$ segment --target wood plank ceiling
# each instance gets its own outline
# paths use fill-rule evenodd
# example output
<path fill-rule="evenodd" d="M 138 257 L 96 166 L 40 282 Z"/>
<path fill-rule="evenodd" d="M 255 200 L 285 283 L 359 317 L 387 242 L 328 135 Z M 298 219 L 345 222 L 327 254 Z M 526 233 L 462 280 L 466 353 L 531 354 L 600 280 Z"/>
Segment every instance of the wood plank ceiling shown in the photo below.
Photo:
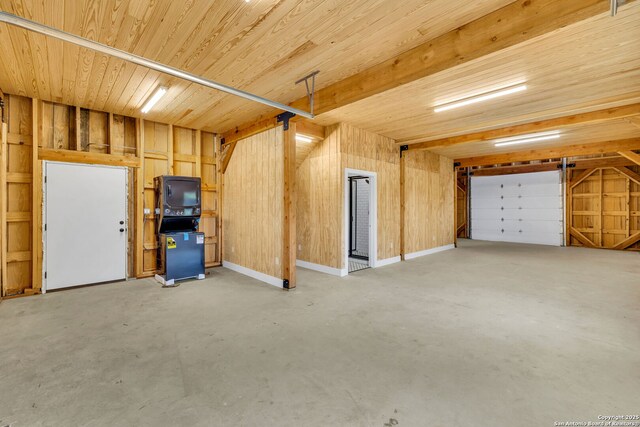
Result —
<path fill-rule="evenodd" d="M 392 138 L 403 144 L 471 133 L 477 131 L 634 103 L 640 102 L 640 50 L 637 45 L 640 35 L 640 2 L 627 5 L 615 18 L 604 14 L 504 50 L 337 109 L 320 116 L 317 120 L 325 124 L 344 121 Z M 566 130 L 560 144 L 556 141 L 535 146 L 553 146 L 627 138 L 640 136 L 640 128 L 627 119 L 603 124 L 585 125 Z M 529 87 L 526 92 L 435 114 L 432 109 L 436 104 L 525 81 Z M 433 150 L 453 158 L 457 158 L 517 150 L 525 146 L 511 146 L 496 150 L 491 142 L 473 142 Z"/>
<path fill-rule="evenodd" d="M 321 71 L 318 83 L 324 86 L 349 76 L 508 4 L 512 0 L 487 0 L 472 2 L 461 0 L 369 0 L 254 0 L 248 3 L 243 0 L 202 0 L 194 1 L 148 0 L 0 0 L 2 10 L 224 83 L 285 103 L 304 96 L 304 87 L 294 85 L 295 80 L 316 69 Z M 1 24 L 0 31 L 0 86 L 5 92 L 138 117 L 143 103 L 158 85 L 169 85 L 170 91 L 147 117 L 152 120 L 220 132 L 269 111 L 269 108 L 176 79 L 59 41 Z"/>

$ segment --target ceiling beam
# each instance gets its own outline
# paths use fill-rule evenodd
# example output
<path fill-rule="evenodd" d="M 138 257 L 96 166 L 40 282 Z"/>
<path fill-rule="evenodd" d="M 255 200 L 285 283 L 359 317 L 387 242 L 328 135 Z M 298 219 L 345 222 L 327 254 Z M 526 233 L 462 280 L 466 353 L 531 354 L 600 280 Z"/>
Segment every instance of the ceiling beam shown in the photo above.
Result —
<path fill-rule="evenodd" d="M 605 141 L 599 143 L 581 144 L 548 148 L 524 150 L 506 153 L 483 156 L 456 159 L 460 167 L 480 166 L 493 165 L 523 161 L 541 160 L 586 155 L 602 154 L 620 152 L 620 154 L 632 150 L 640 149 L 640 138 L 632 138 L 619 140 Z"/>
<path fill-rule="evenodd" d="M 617 119 L 626 118 L 640 114 L 640 103 L 598 110 L 586 113 L 582 113 L 550 119 L 537 121 L 490 130 L 471 133 L 463 135 L 442 138 L 433 140 L 410 144 L 408 146 L 408 150 L 420 150 L 447 147 L 465 143 L 493 140 L 493 139 L 549 130 L 554 130 L 579 125 L 598 123 Z"/>
<path fill-rule="evenodd" d="M 630 160 L 636 164 L 636 165 L 640 165 L 640 155 L 632 151 L 628 150 L 623 150 L 618 152 L 620 155 Z"/>
<path fill-rule="evenodd" d="M 317 91 L 314 100 L 314 113 L 318 115 L 372 96 L 380 93 L 513 46 L 592 17 L 609 11 L 610 0 L 517 0 L 495 11 L 433 39 L 397 56 Z M 305 109 L 309 107 L 309 100 L 305 97 L 290 104 L 294 108 Z"/>
<path fill-rule="evenodd" d="M 319 115 L 400 86 L 525 42 L 595 16 L 609 12 L 610 0 L 517 0 L 495 11 L 450 31 L 394 57 L 376 65 L 316 91 L 314 95 L 314 114 Z M 299 109 L 309 109 L 309 100 L 306 96 L 288 104 L 292 107 Z M 265 118 L 264 114 L 239 128 L 247 127 Z M 627 4 L 636 0 L 627 0 Z"/>

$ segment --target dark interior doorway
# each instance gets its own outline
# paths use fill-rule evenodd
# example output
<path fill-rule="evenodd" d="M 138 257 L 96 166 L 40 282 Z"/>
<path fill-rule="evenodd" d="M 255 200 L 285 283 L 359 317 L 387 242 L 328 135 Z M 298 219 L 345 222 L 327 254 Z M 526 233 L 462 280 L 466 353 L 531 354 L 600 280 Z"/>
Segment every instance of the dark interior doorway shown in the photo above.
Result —
<path fill-rule="evenodd" d="M 370 178 L 365 176 L 350 176 L 349 181 L 350 196 L 349 199 L 350 219 L 349 236 L 349 247 L 350 271 L 358 270 L 369 267 L 369 230 L 370 190 Z"/>

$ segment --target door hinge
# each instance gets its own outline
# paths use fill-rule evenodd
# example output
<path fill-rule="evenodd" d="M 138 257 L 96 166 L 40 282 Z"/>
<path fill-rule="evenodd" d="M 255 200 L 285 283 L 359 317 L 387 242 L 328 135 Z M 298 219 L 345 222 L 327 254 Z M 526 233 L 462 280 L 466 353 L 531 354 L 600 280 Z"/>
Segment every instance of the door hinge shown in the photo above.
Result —
<path fill-rule="evenodd" d="M 45 174 L 44 179 L 44 183 L 47 183 L 47 177 Z"/>
<path fill-rule="evenodd" d="M 47 277 L 47 273 L 45 270 L 44 275 L 45 280 Z"/>
<path fill-rule="evenodd" d="M 47 231 L 47 224 L 44 224 L 44 231 Z"/>

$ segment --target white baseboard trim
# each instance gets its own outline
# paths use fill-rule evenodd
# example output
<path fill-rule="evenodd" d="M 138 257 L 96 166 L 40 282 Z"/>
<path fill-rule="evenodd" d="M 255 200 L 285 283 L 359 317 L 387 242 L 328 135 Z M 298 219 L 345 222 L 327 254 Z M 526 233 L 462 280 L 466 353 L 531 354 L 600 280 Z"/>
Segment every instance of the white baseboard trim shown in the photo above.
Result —
<path fill-rule="evenodd" d="M 455 248 L 455 244 L 448 244 L 450 245 L 446 245 L 430 249 L 415 252 L 407 254 L 404 255 L 405 260 L 408 260 L 420 257 Z"/>
<path fill-rule="evenodd" d="M 348 269 L 340 269 L 323 265 L 313 263 L 301 260 L 296 260 L 296 266 L 336 276 L 343 277 L 348 274 Z"/>
<path fill-rule="evenodd" d="M 224 267 L 242 274 L 277 287 L 283 288 L 283 280 L 248 268 L 232 263 L 228 261 L 223 261 L 223 267 Z"/>
<path fill-rule="evenodd" d="M 396 256 L 396 257 L 389 258 L 381 260 L 376 260 L 376 263 L 375 268 L 376 268 L 396 263 L 401 261 L 401 257 L 400 256 Z"/>

